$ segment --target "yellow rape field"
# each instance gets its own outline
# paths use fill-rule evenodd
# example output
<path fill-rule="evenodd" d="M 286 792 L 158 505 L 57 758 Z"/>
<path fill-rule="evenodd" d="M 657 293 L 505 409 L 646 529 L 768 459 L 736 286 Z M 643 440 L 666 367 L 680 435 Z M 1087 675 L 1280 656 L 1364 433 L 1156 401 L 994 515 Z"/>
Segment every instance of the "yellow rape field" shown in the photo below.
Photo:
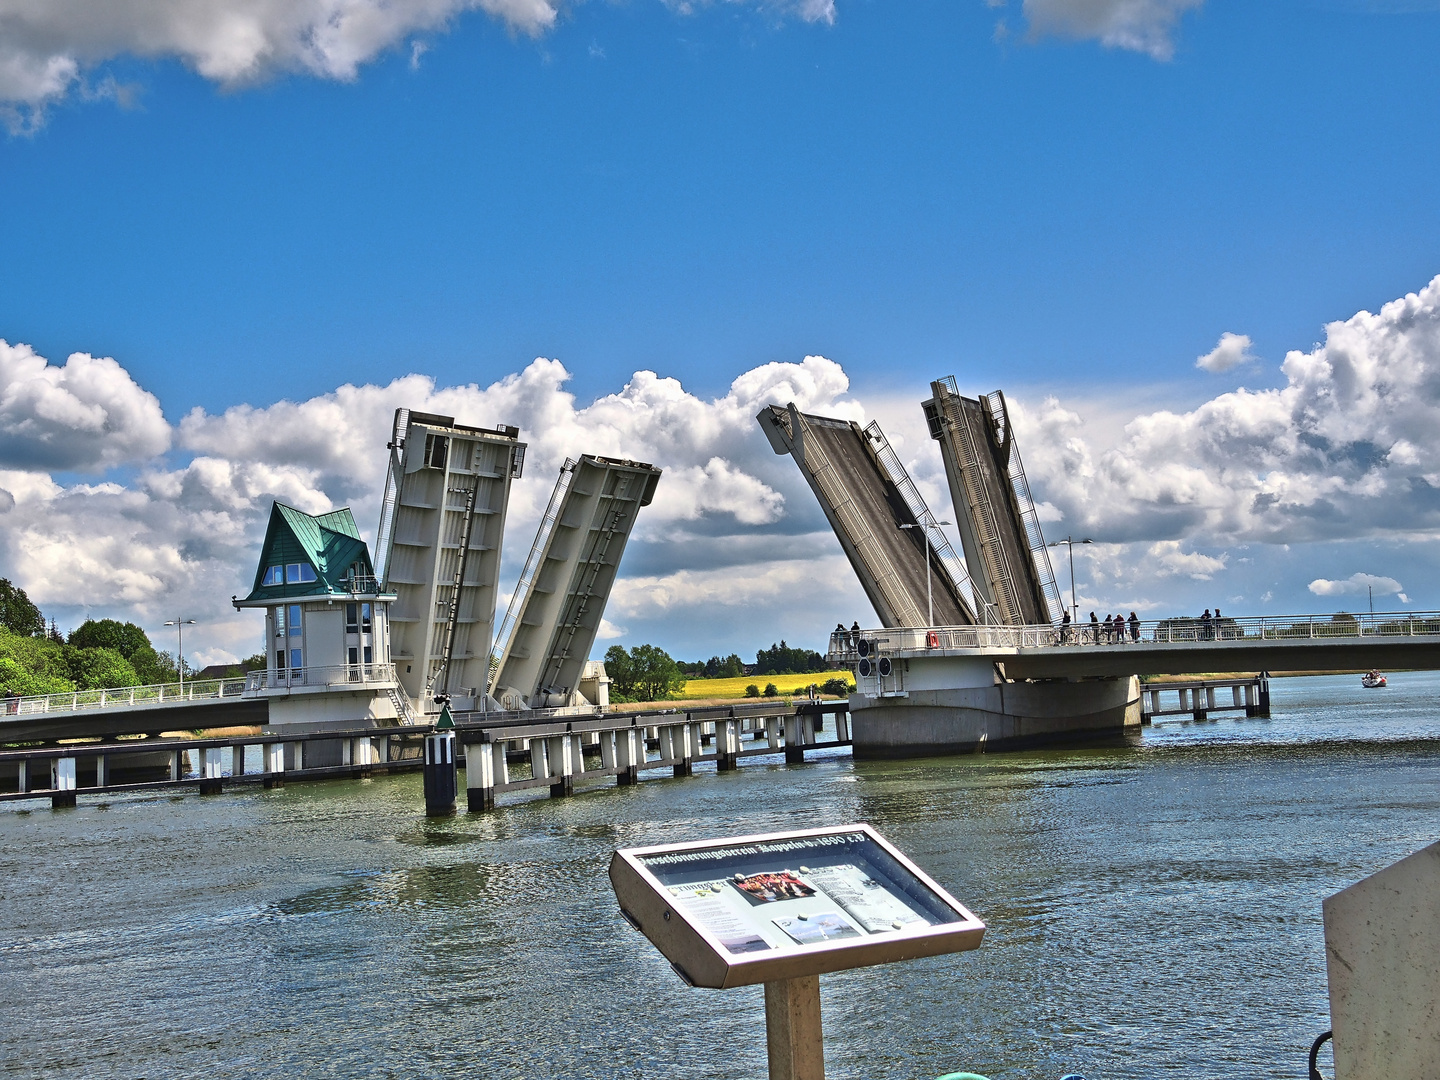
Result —
<path fill-rule="evenodd" d="M 832 678 L 843 677 L 853 683 L 853 677 L 849 671 L 828 671 L 830 672 L 793 675 L 745 676 L 717 679 L 688 679 L 679 699 L 685 700 L 743 698 L 746 686 L 753 684 L 763 691 L 767 683 L 774 683 L 781 696 L 801 695 L 811 683 L 819 685 Z"/>

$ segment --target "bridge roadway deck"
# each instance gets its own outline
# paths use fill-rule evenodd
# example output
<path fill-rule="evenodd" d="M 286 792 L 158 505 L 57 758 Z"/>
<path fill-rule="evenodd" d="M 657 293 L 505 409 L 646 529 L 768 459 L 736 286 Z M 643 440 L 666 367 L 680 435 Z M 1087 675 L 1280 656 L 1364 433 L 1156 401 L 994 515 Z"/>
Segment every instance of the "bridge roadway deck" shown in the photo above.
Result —
<path fill-rule="evenodd" d="M 1440 612 L 1415 612 L 1352 616 L 1294 616 L 1230 619 L 1205 624 L 1197 618 L 1139 622 L 1120 638 L 1085 624 L 1064 630 L 1050 626 L 1016 626 L 889 628 L 861 631 L 858 640 L 843 633 L 832 634 L 827 660 L 856 666 L 862 658 L 861 645 L 869 655 L 897 659 L 932 658 L 977 658 L 1003 664 L 1006 677 L 1014 679 L 1088 678 L 1259 671 L 1317 672 L 1374 668 L 1440 670 Z"/>

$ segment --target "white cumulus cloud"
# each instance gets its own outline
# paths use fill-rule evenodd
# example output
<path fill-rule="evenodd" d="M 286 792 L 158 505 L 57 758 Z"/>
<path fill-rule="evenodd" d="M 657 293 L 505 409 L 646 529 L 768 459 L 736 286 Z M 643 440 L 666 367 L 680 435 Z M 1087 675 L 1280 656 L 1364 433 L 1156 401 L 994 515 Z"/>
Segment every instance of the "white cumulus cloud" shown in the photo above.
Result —
<path fill-rule="evenodd" d="M 1255 358 L 1251 352 L 1253 343 L 1249 336 L 1227 332 L 1222 334 L 1215 348 L 1196 359 L 1195 367 L 1214 373 L 1224 373 L 1238 366 L 1252 362 Z"/>
<path fill-rule="evenodd" d="M 140 388 L 115 359 L 73 353 L 63 366 L 53 366 L 25 344 L 11 345 L 0 339 L 0 468 L 98 472 L 115 465 L 147 460 L 168 449 L 171 433 L 155 396 Z"/>
<path fill-rule="evenodd" d="M 1173 57 L 1175 28 L 1185 13 L 1202 5 L 1204 0 L 1024 0 L 1023 10 L 1033 33 L 1097 40 L 1107 46 L 1146 53 L 1159 61 Z"/>
<path fill-rule="evenodd" d="M 36 126 L 47 106 L 68 96 L 98 64 L 122 55 L 154 59 L 176 58 L 209 80 L 228 88 L 250 84 L 282 72 L 297 72 L 321 78 L 349 80 L 379 54 L 409 42 L 412 65 L 427 48 L 416 36 L 442 32 L 460 16 L 480 10 L 519 34 L 538 36 L 552 29 L 575 0 L 103 0 L 0 0 L 0 115 L 14 131 Z M 828 23 L 835 21 L 834 0 L 729 0 L 805 21 Z M 704 4 L 667 2 L 670 7 L 686 12 Z"/>
<path fill-rule="evenodd" d="M 1159 541 L 1201 536 L 1213 542 L 1252 541 L 1280 543 L 1393 535 L 1428 536 L 1440 530 L 1440 418 L 1440 277 L 1418 292 L 1326 326 L 1324 343 L 1309 352 L 1291 351 L 1281 367 L 1287 385 L 1266 390 L 1235 389 L 1185 411 L 1162 410 L 1096 425 L 1055 398 L 1015 408 L 1016 424 L 1037 495 L 1056 505 L 1075 529 L 1111 541 Z"/>
<path fill-rule="evenodd" d="M 1371 591 L 1382 596 L 1399 594 L 1401 599 L 1405 599 L 1401 583 L 1393 578 L 1362 573 L 1355 573 L 1348 578 L 1340 580 L 1317 579 L 1308 584 L 1309 591 L 1320 596 L 1329 596 L 1359 594 L 1367 594 Z"/>

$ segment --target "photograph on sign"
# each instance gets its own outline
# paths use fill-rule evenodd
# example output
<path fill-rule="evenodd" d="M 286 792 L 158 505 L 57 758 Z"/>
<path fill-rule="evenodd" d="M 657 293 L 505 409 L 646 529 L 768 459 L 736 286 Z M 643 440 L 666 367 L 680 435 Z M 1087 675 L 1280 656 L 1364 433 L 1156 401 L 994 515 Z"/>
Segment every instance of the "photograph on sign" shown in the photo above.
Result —
<path fill-rule="evenodd" d="M 891 941 L 904 942 L 925 935 L 958 937 L 951 949 L 899 945 L 894 959 L 978 946 L 983 924 L 918 870 L 866 825 L 627 850 L 617 853 L 617 861 L 631 865 L 666 904 L 710 945 L 728 969 L 762 960 Z M 646 932 L 664 952 L 673 928 L 653 925 Z M 837 970 L 847 965 L 830 960 L 815 970 Z M 959 942 L 958 934 L 973 935 L 973 944 Z M 625 879 L 612 872 L 619 894 Z"/>

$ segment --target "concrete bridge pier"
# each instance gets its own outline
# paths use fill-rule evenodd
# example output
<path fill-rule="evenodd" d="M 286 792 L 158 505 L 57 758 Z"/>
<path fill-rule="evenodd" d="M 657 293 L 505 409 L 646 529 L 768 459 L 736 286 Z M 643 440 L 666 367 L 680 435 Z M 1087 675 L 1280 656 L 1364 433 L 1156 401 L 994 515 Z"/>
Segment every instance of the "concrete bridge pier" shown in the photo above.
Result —
<path fill-rule="evenodd" d="M 199 752 L 200 760 L 200 780 L 199 789 L 201 795 L 220 794 L 223 787 L 222 762 L 222 748 L 207 748 Z"/>
<path fill-rule="evenodd" d="M 55 758 L 52 768 L 51 788 L 54 792 L 51 797 L 52 809 L 71 808 L 76 806 L 76 759 L 72 757 Z"/>
<path fill-rule="evenodd" d="M 285 748 L 283 743 L 263 743 L 261 753 L 261 770 L 263 777 L 262 781 L 264 788 L 269 789 L 280 787 L 284 787 L 285 761 Z"/>
<path fill-rule="evenodd" d="M 638 781 L 639 767 L 645 760 L 645 743 L 642 730 L 631 728 L 616 732 L 616 766 L 621 770 L 617 776 L 617 784 L 621 786 L 635 785 Z"/>
<path fill-rule="evenodd" d="M 715 722 L 715 741 L 717 757 L 717 772 L 732 771 L 738 768 L 738 755 L 740 744 L 740 721 L 733 719 L 722 719 Z"/>

